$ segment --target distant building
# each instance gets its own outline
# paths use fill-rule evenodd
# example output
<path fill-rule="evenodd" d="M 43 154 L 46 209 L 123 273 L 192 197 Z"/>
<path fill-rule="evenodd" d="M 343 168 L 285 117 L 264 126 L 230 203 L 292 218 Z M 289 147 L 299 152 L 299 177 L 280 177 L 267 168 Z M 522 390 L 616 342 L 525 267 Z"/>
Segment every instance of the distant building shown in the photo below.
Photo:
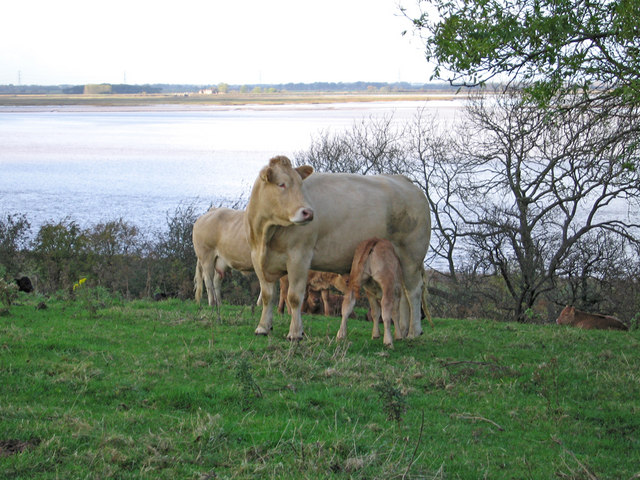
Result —
<path fill-rule="evenodd" d="M 217 87 L 207 87 L 209 88 L 200 89 L 198 93 L 202 95 L 213 95 L 218 93 L 218 91 Z"/>

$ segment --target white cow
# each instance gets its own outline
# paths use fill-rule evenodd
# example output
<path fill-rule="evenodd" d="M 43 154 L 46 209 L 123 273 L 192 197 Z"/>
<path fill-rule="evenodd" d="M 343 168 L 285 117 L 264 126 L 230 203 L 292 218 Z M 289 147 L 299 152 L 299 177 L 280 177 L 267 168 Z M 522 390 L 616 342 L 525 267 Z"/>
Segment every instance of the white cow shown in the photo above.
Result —
<path fill-rule="evenodd" d="M 220 305 L 221 299 L 221 283 L 226 271 L 231 268 L 238 270 L 244 274 L 253 273 L 253 266 L 251 262 L 251 253 L 247 239 L 244 222 L 245 212 L 222 207 L 211 209 L 206 213 L 199 217 L 194 224 L 192 233 L 194 249 L 197 257 L 196 273 L 194 279 L 195 299 L 199 304 L 202 294 L 202 285 L 203 279 L 206 286 L 209 306 Z"/>
<path fill-rule="evenodd" d="M 375 237 L 391 240 L 402 265 L 404 281 L 411 304 L 406 299 L 401 302 L 400 325 L 403 336 L 413 337 L 422 334 L 420 309 L 423 263 L 430 240 L 430 214 L 427 200 L 423 192 L 404 176 L 393 175 L 367 176 L 348 174 L 314 173 L 310 165 L 293 168 L 288 158 L 281 156 L 272 159 L 261 171 L 254 184 L 245 217 L 248 238 L 253 265 L 260 281 L 263 307 L 261 319 L 255 333 L 267 335 L 272 327 L 275 282 L 283 275 L 288 273 L 289 283 L 287 298 L 292 311 L 288 339 L 302 339 L 303 331 L 300 309 L 307 281 L 307 273 L 309 269 L 345 274 L 349 272 L 356 247 L 363 240 Z"/>

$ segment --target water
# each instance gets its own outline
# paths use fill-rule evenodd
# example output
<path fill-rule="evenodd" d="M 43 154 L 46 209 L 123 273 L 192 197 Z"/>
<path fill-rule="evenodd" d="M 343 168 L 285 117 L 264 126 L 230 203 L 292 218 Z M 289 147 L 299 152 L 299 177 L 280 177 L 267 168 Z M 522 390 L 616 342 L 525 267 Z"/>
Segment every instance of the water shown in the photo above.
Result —
<path fill-rule="evenodd" d="M 293 157 L 295 153 L 307 149 L 313 138 L 326 129 L 337 131 L 348 129 L 356 122 L 371 116 L 393 115 L 395 122 L 409 121 L 421 107 L 448 119 L 452 119 L 461 104 L 449 101 L 387 102 L 310 105 L 215 107 L 96 108 L 90 107 L 0 107 L 0 211 L 3 217 L 9 213 L 25 213 L 34 230 L 47 221 L 58 221 L 68 217 L 85 226 L 121 218 L 148 231 L 156 231 L 166 226 L 166 216 L 181 204 L 193 204 L 203 212 L 212 204 L 231 203 L 240 198 L 247 199 L 252 185 L 260 169 L 274 155 L 282 154 Z"/>

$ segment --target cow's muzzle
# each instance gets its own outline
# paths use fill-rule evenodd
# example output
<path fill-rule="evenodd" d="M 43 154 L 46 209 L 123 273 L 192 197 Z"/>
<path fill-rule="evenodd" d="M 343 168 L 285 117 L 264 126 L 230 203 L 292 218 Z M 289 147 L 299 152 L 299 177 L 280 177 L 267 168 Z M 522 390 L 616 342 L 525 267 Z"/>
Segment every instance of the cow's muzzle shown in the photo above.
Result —
<path fill-rule="evenodd" d="M 314 217 L 314 213 L 313 209 L 309 208 L 300 208 L 296 213 L 291 219 L 292 223 L 299 225 L 308 223 L 312 221 Z"/>

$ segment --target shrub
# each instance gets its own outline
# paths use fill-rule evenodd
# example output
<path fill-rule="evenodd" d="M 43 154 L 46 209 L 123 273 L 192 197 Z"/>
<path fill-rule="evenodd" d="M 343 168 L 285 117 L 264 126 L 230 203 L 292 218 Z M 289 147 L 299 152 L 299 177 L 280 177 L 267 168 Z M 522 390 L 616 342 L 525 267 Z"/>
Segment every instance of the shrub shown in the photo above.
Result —
<path fill-rule="evenodd" d="M 167 213 L 167 230 L 160 233 L 156 242 L 149 245 L 150 250 L 150 257 L 154 260 L 150 265 L 149 275 L 153 277 L 153 289 L 165 293 L 183 298 L 188 298 L 192 296 L 193 286 L 193 275 L 197 259 L 195 253 L 192 240 L 192 228 L 197 216 L 194 203 L 188 204 L 181 203 L 172 213 Z"/>
<path fill-rule="evenodd" d="M 387 379 L 384 379 L 381 383 L 376 386 L 375 389 L 378 393 L 384 411 L 387 415 L 387 419 L 394 421 L 399 424 L 401 421 L 403 416 L 407 409 L 407 401 L 399 388 L 394 385 L 394 383 Z"/>
<path fill-rule="evenodd" d="M 23 268 L 24 260 L 24 251 L 27 247 L 30 228 L 30 224 L 24 214 L 9 214 L 4 218 L 0 218 L 0 263 L 10 274 L 15 275 Z"/>
<path fill-rule="evenodd" d="M 7 281 L 5 278 L 5 269 L 0 264 L 0 303 L 6 306 L 8 309 L 17 297 L 18 293 L 18 287 L 16 283 L 12 281 Z"/>
<path fill-rule="evenodd" d="M 76 280 L 85 275 L 87 267 L 86 262 L 86 246 L 87 240 L 86 236 L 77 223 L 68 217 L 57 223 L 46 223 L 41 226 L 35 241 L 34 253 L 39 270 L 43 277 L 44 290 L 53 291 L 60 289 L 70 289 Z"/>
<path fill-rule="evenodd" d="M 120 218 L 119 220 L 96 224 L 86 232 L 88 261 L 88 266 L 96 285 L 106 287 L 115 292 L 119 292 L 128 297 L 131 295 L 133 289 L 134 294 L 140 294 L 144 289 L 144 274 L 140 260 L 141 248 L 139 241 L 139 231 L 137 227 L 130 224 Z"/>

